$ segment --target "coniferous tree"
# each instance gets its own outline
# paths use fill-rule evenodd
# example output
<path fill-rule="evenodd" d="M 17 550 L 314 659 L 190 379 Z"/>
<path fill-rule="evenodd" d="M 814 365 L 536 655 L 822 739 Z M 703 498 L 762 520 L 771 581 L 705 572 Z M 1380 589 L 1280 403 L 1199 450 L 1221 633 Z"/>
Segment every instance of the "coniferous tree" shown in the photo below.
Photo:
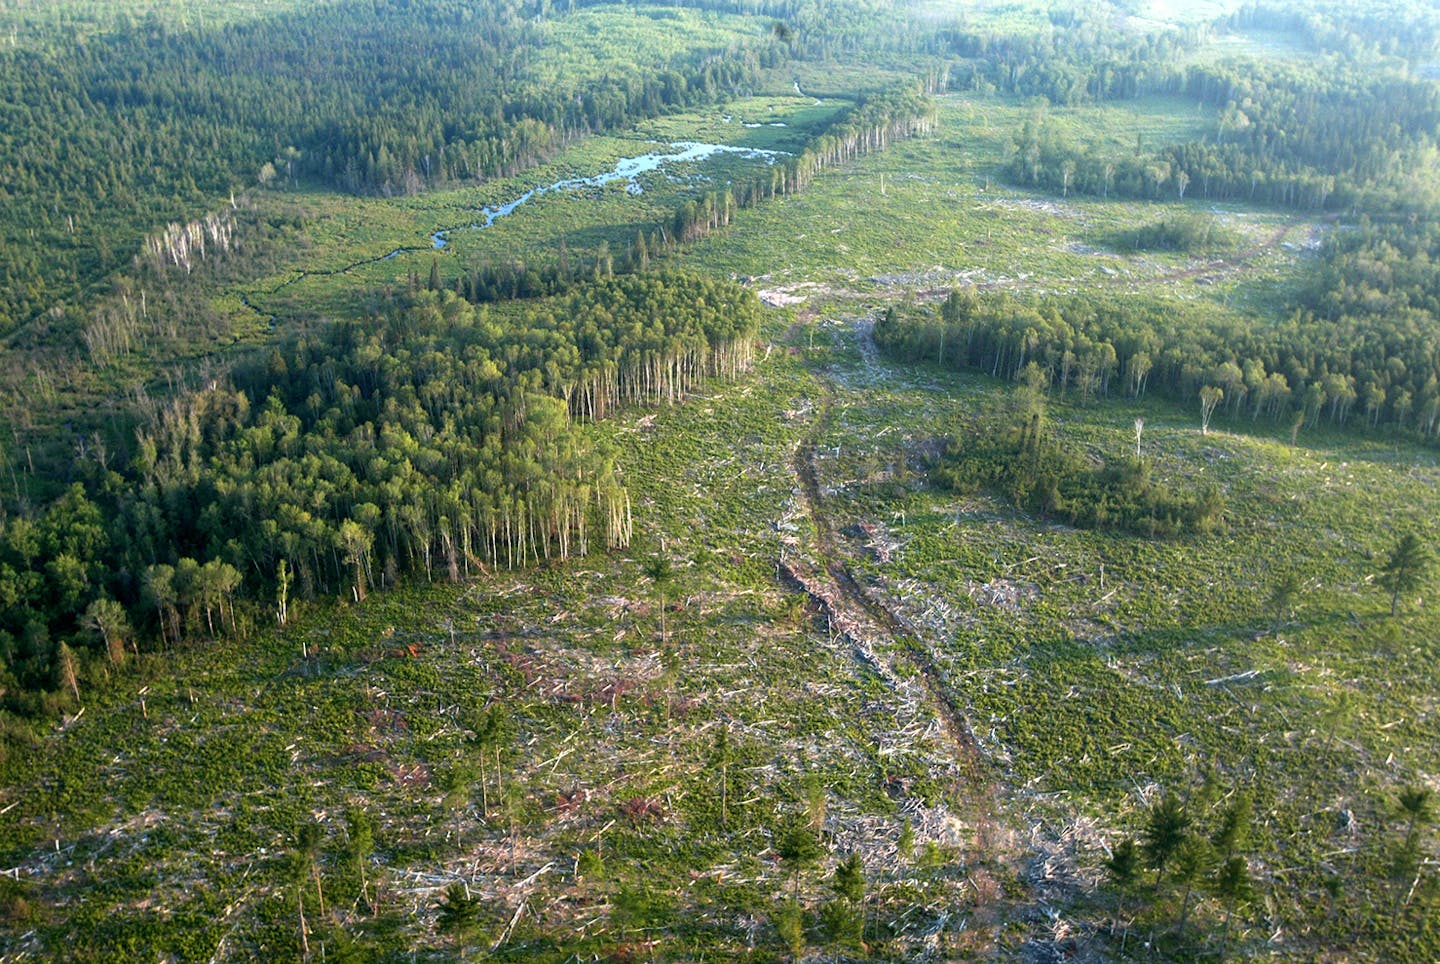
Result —
<path fill-rule="evenodd" d="M 1394 849 L 1390 861 L 1390 874 L 1395 893 L 1391 917 L 1392 926 L 1397 925 L 1409 890 L 1420 871 L 1423 857 L 1420 845 L 1420 833 L 1434 818 L 1434 795 L 1430 788 L 1416 785 L 1402 788 L 1397 796 L 1395 810 L 1406 822 L 1405 835 Z"/>
<path fill-rule="evenodd" d="M 1156 872 L 1155 886 L 1158 890 L 1167 866 L 1187 838 L 1191 821 L 1178 797 L 1167 793 L 1152 806 L 1144 830 L 1142 840 L 1146 859 Z"/>
<path fill-rule="evenodd" d="M 1387 556 L 1379 571 L 1376 582 L 1391 593 L 1390 616 L 1396 615 L 1401 594 L 1414 591 L 1423 584 L 1433 560 L 1432 554 L 1413 532 L 1405 532 Z"/>
<path fill-rule="evenodd" d="M 440 903 L 437 915 L 437 927 L 443 933 L 453 935 L 462 946 L 468 937 L 472 935 L 479 925 L 481 905 L 479 899 L 472 896 L 466 884 L 461 881 L 447 887 Z"/>
<path fill-rule="evenodd" d="M 1216 875 L 1214 886 L 1215 893 L 1225 908 L 1221 934 L 1221 957 L 1228 953 L 1229 937 L 1233 915 L 1246 907 L 1254 898 L 1254 889 L 1247 861 L 1242 856 L 1234 855 L 1225 860 Z"/>
<path fill-rule="evenodd" d="M 1278 631 L 1281 618 L 1291 612 L 1302 588 L 1299 576 L 1293 571 L 1288 571 L 1273 582 L 1267 601 L 1272 617 L 1272 632 Z"/>
<path fill-rule="evenodd" d="M 1111 854 L 1104 862 L 1105 868 L 1119 895 L 1118 916 L 1125 916 L 1127 900 L 1139 880 L 1141 869 L 1141 855 L 1134 839 L 1128 837 L 1115 846 Z"/>
<path fill-rule="evenodd" d="M 798 896 L 798 882 L 800 871 L 814 863 L 824 852 L 816 834 L 808 819 L 795 815 L 780 825 L 775 834 L 773 846 L 782 863 L 791 872 L 793 892 Z"/>

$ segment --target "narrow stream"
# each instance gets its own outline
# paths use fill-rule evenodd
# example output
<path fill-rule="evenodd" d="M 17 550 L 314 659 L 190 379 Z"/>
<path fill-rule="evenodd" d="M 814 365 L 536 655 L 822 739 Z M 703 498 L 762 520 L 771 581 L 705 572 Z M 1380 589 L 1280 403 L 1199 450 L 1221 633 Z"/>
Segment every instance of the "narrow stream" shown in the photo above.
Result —
<path fill-rule="evenodd" d="M 564 179 L 532 188 L 514 199 L 499 205 L 482 207 L 480 219 L 470 224 L 440 229 L 429 235 L 433 251 L 445 248 L 452 232 L 464 230 L 480 230 L 490 227 L 496 220 L 509 215 L 537 196 L 553 192 L 571 191 L 600 186 L 621 180 L 627 181 L 626 191 L 634 196 L 644 192 L 639 180 L 643 174 L 658 170 L 669 164 L 702 161 L 718 154 L 734 154 L 746 159 L 762 159 L 773 165 L 777 159 L 790 156 L 789 152 L 694 142 L 674 142 L 668 146 L 674 150 L 667 153 L 656 151 L 622 159 L 610 170 L 592 176 Z M 272 294 L 313 276 L 340 275 L 374 263 L 393 259 L 406 252 L 427 250 L 420 246 L 403 246 L 376 257 L 360 260 L 333 270 L 299 271 L 270 290 Z M 246 305 L 259 314 L 261 309 Z"/>
<path fill-rule="evenodd" d="M 481 208 L 481 219 L 470 224 L 436 230 L 430 237 L 434 249 L 444 249 L 452 232 L 463 230 L 484 230 L 539 195 L 598 187 L 620 180 L 627 181 L 626 191 L 634 196 L 644 192 L 639 180 L 641 175 L 658 170 L 668 164 L 702 161 L 717 154 L 735 154 L 747 159 L 763 159 L 772 165 L 777 158 L 789 156 L 788 152 L 692 142 L 676 142 L 669 145 L 674 151 L 669 153 L 651 152 L 619 160 L 613 169 L 592 176 L 565 179 L 536 187 L 505 203 Z"/>
<path fill-rule="evenodd" d="M 295 275 L 280 283 L 270 290 L 271 295 L 283 289 L 312 276 L 325 276 L 346 274 L 358 268 L 383 261 L 392 260 L 404 252 L 425 250 L 418 246 L 404 246 L 390 251 L 377 257 L 365 259 L 348 264 L 340 268 L 331 270 L 298 270 Z"/>

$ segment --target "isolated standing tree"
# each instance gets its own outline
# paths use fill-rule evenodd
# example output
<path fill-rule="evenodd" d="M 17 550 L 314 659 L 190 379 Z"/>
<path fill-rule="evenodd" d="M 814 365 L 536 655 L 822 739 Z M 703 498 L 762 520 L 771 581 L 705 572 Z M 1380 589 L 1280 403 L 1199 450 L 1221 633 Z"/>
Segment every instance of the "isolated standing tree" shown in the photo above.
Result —
<path fill-rule="evenodd" d="M 348 846 L 348 857 L 352 863 L 360 884 L 360 899 L 364 899 L 373 915 L 376 903 L 369 896 L 367 879 L 365 869 L 367 861 L 374 848 L 374 820 L 363 810 L 357 807 L 353 807 L 346 811 Z"/>
<path fill-rule="evenodd" d="M 1418 844 L 1418 832 L 1433 819 L 1433 803 L 1434 795 L 1428 787 L 1412 786 L 1401 790 L 1398 797 L 1398 810 L 1407 820 L 1405 846 L 1412 847 Z"/>
<path fill-rule="evenodd" d="M 492 704 L 474 715 L 467 723 L 474 734 L 473 741 L 480 749 L 480 781 L 482 796 L 482 815 L 488 819 L 488 782 L 486 778 L 486 754 L 493 754 L 495 775 L 499 794 L 503 796 L 504 788 L 500 756 L 510 733 L 508 713 L 501 704 Z"/>
<path fill-rule="evenodd" d="M 311 954 L 308 940 L 309 928 L 304 909 L 304 891 L 307 881 L 313 880 L 317 887 L 321 914 L 323 915 L 323 895 L 320 891 L 319 864 L 319 852 L 324 833 L 316 821 L 306 821 L 299 828 L 295 836 L 293 849 L 285 859 L 285 872 L 296 889 L 297 906 L 303 955 L 307 960 Z"/>
<path fill-rule="evenodd" d="M 1239 792 L 1222 813 L 1220 821 L 1211 839 L 1216 852 L 1222 860 L 1227 860 L 1236 854 L 1247 843 L 1253 812 L 1253 802 L 1248 792 Z"/>
<path fill-rule="evenodd" d="M 1272 633 L 1278 630 L 1280 620 L 1293 609 L 1294 604 L 1300 593 L 1302 587 L 1298 575 L 1292 571 L 1284 574 L 1273 584 L 1267 600 L 1273 619 Z"/>
<path fill-rule="evenodd" d="M 1396 810 L 1407 822 L 1405 837 L 1392 862 L 1391 873 L 1396 889 L 1395 899 L 1392 912 L 1392 925 L 1398 922 L 1401 910 L 1411 881 L 1418 878 L 1422 858 L 1419 842 L 1420 831 L 1434 819 L 1433 794 L 1430 788 L 1416 785 L 1403 788 L 1399 793 Z"/>
<path fill-rule="evenodd" d="M 309 929 L 304 910 L 304 889 L 309 877 L 308 863 L 304 855 L 295 850 L 285 856 L 283 863 L 283 869 L 286 877 L 295 887 L 303 959 L 308 960 L 310 955 L 308 939 Z"/>
<path fill-rule="evenodd" d="M 793 898 L 782 903 L 772 915 L 772 922 L 778 934 L 789 950 L 793 959 L 797 961 L 800 959 L 805 947 L 805 938 L 804 915 L 797 901 Z"/>
<path fill-rule="evenodd" d="M 316 887 L 319 913 L 324 916 L 324 903 L 322 882 L 320 874 L 320 852 L 324 839 L 324 831 L 318 822 L 311 820 L 302 824 L 296 836 L 296 853 L 303 861 Z"/>
<path fill-rule="evenodd" d="M 1107 873 L 1119 893 L 1118 916 L 1124 917 L 1128 897 L 1139 878 L 1141 868 L 1139 852 L 1134 838 L 1127 838 L 1115 847 L 1111 854 L 1104 862 Z"/>
<path fill-rule="evenodd" d="M 666 596 L 674 575 L 673 569 L 668 559 L 662 556 L 656 556 L 647 561 L 644 568 L 646 575 L 650 577 L 655 590 L 659 598 L 660 626 L 660 633 L 662 645 L 666 640 L 665 617 Z"/>
<path fill-rule="evenodd" d="M 475 782 L 475 775 L 472 768 L 464 761 L 453 766 L 440 777 L 439 786 L 444 793 L 442 800 L 443 805 L 450 810 L 455 819 L 456 825 L 454 831 L 458 840 L 462 829 L 464 813 L 472 801 L 472 787 Z"/>
<path fill-rule="evenodd" d="M 277 584 L 277 600 L 276 617 L 280 627 L 284 628 L 288 621 L 288 599 L 290 583 L 292 576 L 287 559 L 281 558 L 278 564 L 276 576 Z"/>
<path fill-rule="evenodd" d="M 1430 552 L 1413 532 L 1406 532 L 1387 556 L 1376 581 L 1381 587 L 1391 592 L 1391 617 L 1395 616 L 1398 609 L 1398 601 L 1401 594 L 1415 591 L 1422 585 L 1433 560 Z"/>
<path fill-rule="evenodd" d="M 1208 429 L 1213 412 L 1223 399 L 1224 393 L 1221 388 L 1207 385 L 1201 388 L 1199 395 L 1201 404 L 1202 426 L 1202 435 L 1208 435 Z"/>
<path fill-rule="evenodd" d="M 461 881 L 449 886 L 446 890 L 437 915 L 437 926 L 442 933 L 453 934 L 462 945 L 478 926 L 480 905 L 479 900 L 471 895 L 466 884 Z"/>
<path fill-rule="evenodd" d="M 1195 885 L 1202 881 L 1215 856 L 1214 850 L 1206 839 L 1197 835 L 1187 834 L 1175 852 L 1174 861 L 1176 879 L 1184 887 L 1177 930 L 1179 938 L 1183 942 L 1191 906 L 1191 899 Z"/>
<path fill-rule="evenodd" d="M 822 906 L 820 913 L 822 928 L 830 940 L 842 948 L 857 949 L 862 948 L 865 925 L 863 910 L 865 883 L 864 871 L 859 855 L 853 852 L 838 864 L 830 885 L 838 898 Z"/>
<path fill-rule="evenodd" d="M 909 859 L 913 852 L 915 841 L 915 833 L 910 820 L 907 816 L 903 821 L 897 839 L 897 856 L 902 859 Z"/>
<path fill-rule="evenodd" d="M 1221 939 L 1221 958 L 1225 957 L 1227 952 L 1232 915 L 1254 899 L 1254 890 L 1247 862 L 1244 857 L 1237 855 L 1226 860 L 1217 873 L 1214 884 L 1215 893 L 1220 899 L 1225 908 Z"/>
<path fill-rule="evenodd" d="M 76 664 L 73 652 L 66 642 L 60 641 L 56 664 L 60 681 L 64 688 L 71 690 L 78 704 L 79 696 Z"/>
<path fill-rule="evenodd" d="M 1114 848 L 1113 852 L 1104 862 L 1106 869 L 1112 880 L 1122 891 L 1128 889 L 1137 878 L 1140 869 L 1139 856 L 1134 839 L 1128 838 Z"/>
<path fill-rule="evenodd" d="M 801 869 L 815 862 L 824 853 L 820 843 L 808 819 L 797 815 L 789 820 L 776 834 L 774 848 L 782 863 L 792 873 L 792 890 L 798 897 L 798 878 Z"/>
<path fill-rule="evenodd" d="M 837 865 L 832 883 L 832 889 L 840 896 L 857 904 L 864 899 L 865 881 L 864 872 L 859 855 L 853 852 Z"/>
<path fill-rule="evenodd" d="M 99 632 L 105 645 L 108 657 L 112 665 L 120 665 L 125 659 L 125 645 L 131 635 L 132 631 L 125 609 L 118 603 L 111 599 L 103 597 L 94 600 L 86 610 L 86 621 Z"/>

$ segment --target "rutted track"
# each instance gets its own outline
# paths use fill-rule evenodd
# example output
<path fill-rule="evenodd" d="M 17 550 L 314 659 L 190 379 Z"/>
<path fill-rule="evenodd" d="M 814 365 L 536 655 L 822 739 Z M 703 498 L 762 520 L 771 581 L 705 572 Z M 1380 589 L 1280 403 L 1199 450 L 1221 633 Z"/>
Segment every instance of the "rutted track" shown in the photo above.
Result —
<path fill-rule="evenodd" d="M 795 559 L 781 560 L 782 573 L 801 588 L 829 619 L 831 628 L 853 643 L 856 659 L 886 678 L 917 690 L 923 709 L 939 727 L 937 750 L 947 758 L 948 805 L 961 817 L 970 832 L 959 862 L 984 874 L 999 868 L 1025 884 L 1023 892 L 998 897 L 970 918 L 978 932 L 988 932 L 991 952 L 1002 950 L 1001 935 L 1011 927 L 1009 940 L 1025 933 L 1025 959 L 1052 960 L 1076 950 L 1072 938 L 1058 939 L 1052 929 L 1058 911 L 1076 896 L 1074 879 L 1050 874 L 1045 855 L 1059 852 L 1060 846 L 1034 821 L 1015 810 L 1017 796 L 1006 770 L 983 750 L 967 718 L 962 697 L 951 688 L 933 653 L 938 641 L 911 626 L 901 612 L 888 605 L 856 579 L 822 491 L 817 452 L 830 429 L 838 393 L 845 387 L 863 400 L 866 385 L 885 381 L 864 319 L 854 327 L 867 377 L 854 385 L 815 371 L 819 392 L 808 429 L 790 459 L 796 484 L 798 508 L 808 513 L 814 530 L 813 543 Z"/>
<path fill-rule="evenodd" d="M 805 573 L 790 567 L 789 573 L 828 615 L 842 624 L 869 623 L 881 635 L 899 644 L 908 662 L 918 671 L 935 710 L 955 748 L 957 761 L 971 783 L 988 783 L 983 773 L 984 757 L 966 717 L 957 704 L 923 642 L 907 629 L 899 616 L 876 599 L 858 583 L 844 561 L 832 523 L 824 507 L 815 464 L 815 443 L 829 427 L 834 403 L 834 386 L 822 380 L 824 394 L 814 423 L 793 456 L 793 470 L 799 482 L 804 505 L 815 526 L 818 553 L 835 591 L 827 592 L 809 582 Z"/>

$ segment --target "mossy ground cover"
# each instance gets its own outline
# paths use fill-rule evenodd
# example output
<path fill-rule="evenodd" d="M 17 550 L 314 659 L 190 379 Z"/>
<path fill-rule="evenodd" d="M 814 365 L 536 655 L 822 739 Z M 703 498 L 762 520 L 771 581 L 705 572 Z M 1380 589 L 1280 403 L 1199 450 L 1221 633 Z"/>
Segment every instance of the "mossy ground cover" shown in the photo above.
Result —
<path fill-rule="evenodd" d="M 651 52 L 661 60 L 678 59 L 701 48 L 721 52 L 743 42 L 761 37 L 769 25 L 759 17 L 647 4 L 609 4 L 575 9 L 543 22 L 544 42 L 552 54 L 535 62 L 530 73 L 535 80 L 557 83 L 579 71 L 585 76 L 603 77 L 621 73 L 634 66 L 636 50 Z"/>

